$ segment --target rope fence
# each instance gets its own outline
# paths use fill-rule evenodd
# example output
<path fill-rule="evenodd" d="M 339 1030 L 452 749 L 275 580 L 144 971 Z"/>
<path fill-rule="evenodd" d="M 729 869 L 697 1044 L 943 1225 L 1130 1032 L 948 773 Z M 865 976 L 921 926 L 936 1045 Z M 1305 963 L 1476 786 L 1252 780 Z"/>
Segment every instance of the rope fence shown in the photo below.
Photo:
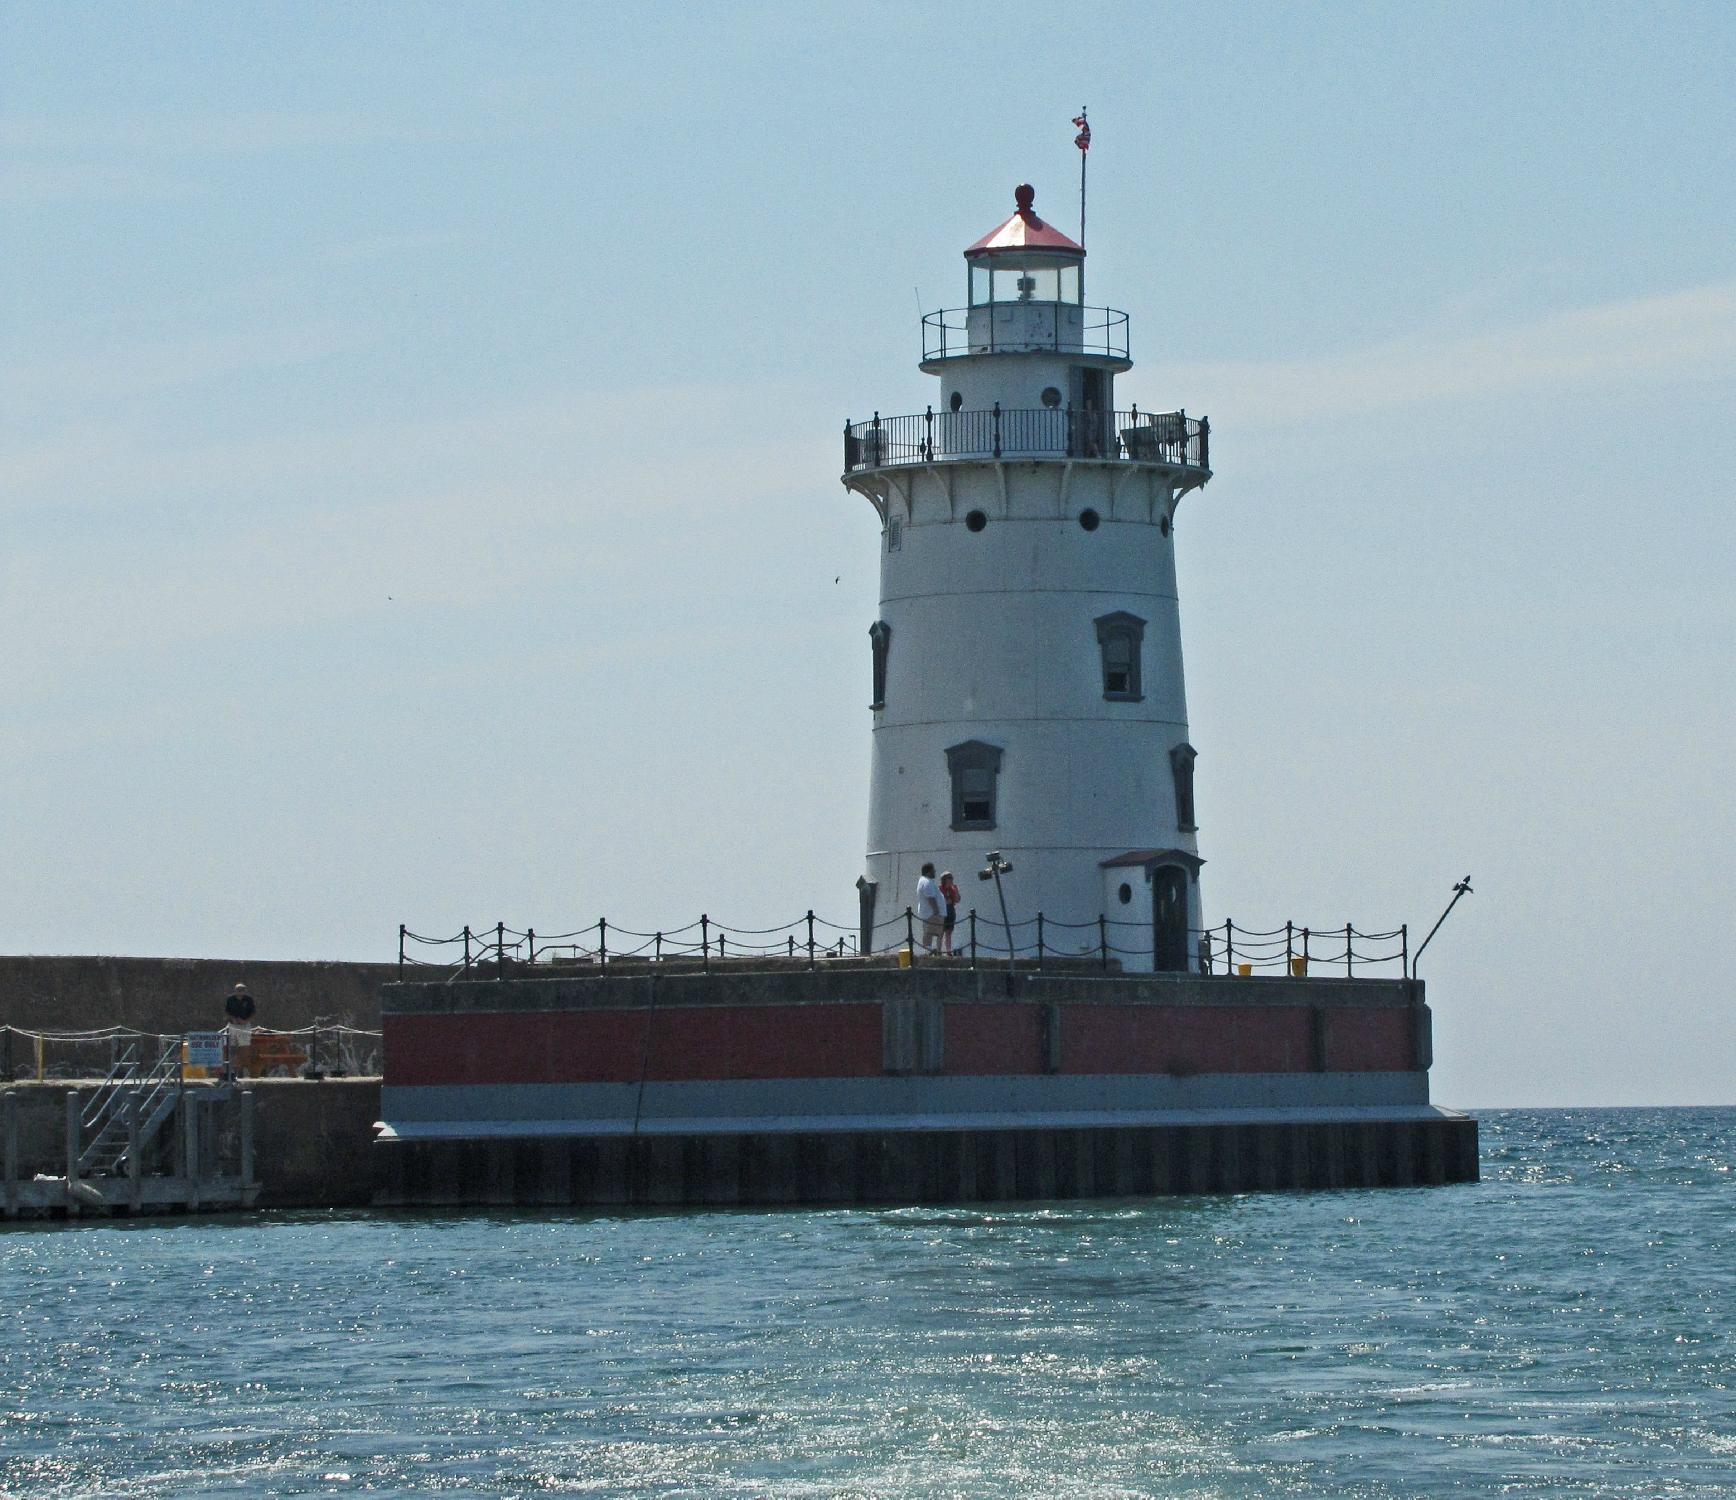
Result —
<path fill-rule="evenodd" d="M 791 922 L 764 930 L 727 926 L 705 914 L 681 927 L 645 932 L 612 925 L 605 919 L 573 931 L 550 933 L 515 929 L 499 922 L 445 937 L 428 936 L 399 925 L 398 977 L 418 968 L 442 969 L 450 982 L 469 975 L 506 978 L 510 967 L 561 964 L 603 967 L 625 960 L 659 962 L 699 960 L 702 967 L 759 958 L 799 959 L 816 968 L 823 961 L 908 950 L 912 957 L 1028 963 L 1041 970 L 1047 961 L 1095 961 L 1105 972 L 1129 958 L 1162 969 L 1248 977 L 1267 975 L 1298 977 L 1343 969 L 1344 977 L 1411 976 L 1408 923 L 1390 931 L 1366 931 L 1349 924 L 1322 927 L 1289 922 L 1273 929 L 1248 929 L 1228 920 L 1211 927 L 1161 934 L 1149 923 L 1099 916 L 1074 923 L 1043 914 L 1004 924 L 972 909 L 958 915 L 954 929 L 932 945 L 912 907 L 869 928 L 832 922 L 810 911 Z"/>
<path fill-rule="evenodd" d="M 178 1041 L 186 1050 L 190 1038 L 228 1035 L 225 1027 L 185 1032 L 156 1032 L 118 1026 L 86 1030 L 36 1030 L 0 1025 L 0 1080 L 84 1079 L 106 1077 L 128 1047 L 143 1041 L 143 1051 L 154 1057 Z M 321 1023 L 294 1029 L 251 1028 L 252 1043 L 235 1049 L 232 1061 L 238 1074 L 254 1077 L 377 1077 L 382 1071 L 381 1033 L 346 1025 Z"/>

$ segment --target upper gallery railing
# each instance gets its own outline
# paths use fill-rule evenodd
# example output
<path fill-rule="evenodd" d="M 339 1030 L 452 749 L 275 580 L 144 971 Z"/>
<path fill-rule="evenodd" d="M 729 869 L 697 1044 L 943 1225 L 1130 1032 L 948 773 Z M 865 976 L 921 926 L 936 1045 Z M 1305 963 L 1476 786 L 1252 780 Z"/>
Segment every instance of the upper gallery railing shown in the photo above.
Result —
<path fill-rule="evenodd" d="M 1129 359 L 1128 315 L 1118 310 L 1065 303 L 1011 302 L 941 310 L 923 316 L 923 355 L 924 361 L 976 354 L 1054 351 L 1106 356 L 1122 360 Z M 1017 310 L 1009 326 L 1000 326 L 996 313 L 1004 309 Z M 1067 314 L 1082 315 L 1077 325 Z"/>
<path fill-rule="evenodd" d="M 1121 460 L 1209 470 L 1209 419 L 1187 417 L 1184 412 L 1142 413 L 1136 408 L 1123 412 L 1067 408 L 1003 409 L 998 404 L 989 411 L 924 412 L 845 425 L 844 444 L 845 472 L 900 465 L 963 459 L 1057 457 Z"/>

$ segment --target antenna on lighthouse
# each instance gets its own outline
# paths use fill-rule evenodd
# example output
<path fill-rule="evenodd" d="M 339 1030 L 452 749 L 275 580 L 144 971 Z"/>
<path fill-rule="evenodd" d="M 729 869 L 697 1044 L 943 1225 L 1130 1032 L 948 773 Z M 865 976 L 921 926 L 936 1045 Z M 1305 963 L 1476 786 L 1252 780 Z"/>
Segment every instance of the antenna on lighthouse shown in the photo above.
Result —
<path fill-rule="evenodd" d="M 1086 198 L 1086 169 L 1091 137 L 1086 108 L 1082 106 L 1080 114 L 1071 121 L 1078 129 L 1074 142 L 1080 151 L 1081 184 L 1080 189 L 1080 227 L 1079 242 L 1082 250 L 1085 244 Z"/>

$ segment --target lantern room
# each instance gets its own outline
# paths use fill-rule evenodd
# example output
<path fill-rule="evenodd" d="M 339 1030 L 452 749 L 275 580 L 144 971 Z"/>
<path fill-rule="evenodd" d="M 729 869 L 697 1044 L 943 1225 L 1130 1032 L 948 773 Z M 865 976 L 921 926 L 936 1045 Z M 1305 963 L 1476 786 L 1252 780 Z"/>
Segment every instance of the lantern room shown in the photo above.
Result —
<path fill-rule="evenodd" d="M 1065 367 L 1040 371 L 1028 369 L 1013 382 L 1034 392 L 1052 387 L 1064 391 L 1076 384 L 1077 367 L 1090 366 L 1099 371 L 1096 400 L 1086 397 L 1086 404 L 1108 406 L 1108 378 L 1129 367 L 1126 314 L 1112 309 L 1088 308 L 1083 302 L 1083 246 L 1035 214 L 1033 188 L 1027 184 L 1015 189 L 1015 213 L 964 251 L 968 268 L 968 306 L 925 315 L 923 370 L 934 375 L 946 372 L 943 362 L 963 356 L 1048 354 L 1072 357 Z M 982 403 L 1027 404 L 1019 391 L 996 389 L 1007 381 L 1007 371 L 992 375 L 985 370 L 972 377 L 955 371 L 950 376 L 953 392 Z"/>
<path fill-rule="evenodd" d="M 1036 302 L 1082 304 L 1084 248 L 1034 213 L 1034 189 L 1026 183 L 1015 190 L 1016 213 L 964 251 L 969 267 L 969 306 L 974 307 L 992 303 Z"/>

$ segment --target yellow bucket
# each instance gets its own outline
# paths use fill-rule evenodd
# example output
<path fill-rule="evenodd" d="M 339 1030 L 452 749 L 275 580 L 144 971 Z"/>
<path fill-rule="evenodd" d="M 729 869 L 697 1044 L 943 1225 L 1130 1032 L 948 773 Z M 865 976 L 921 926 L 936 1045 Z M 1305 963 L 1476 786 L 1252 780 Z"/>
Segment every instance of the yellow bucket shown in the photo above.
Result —
<path fill-rule="evenodd" d="M 1307 976 L 1308 960 L 1305 956 L 1292 956 L 1290 960 L 1290 970 L 1292 977 L 1302 978 Z"/>
<path fill-rule="evenodd" d="M 1236 967 L 1237 974 L 1242 977 L 1250 977 L 1252 974 L 1252 962 L 1239 962 Z"/>
<path fill-rule="evenodd" d="M 898 950 L 897 959 L 898 967 L 907 969 L 911 967 L 913 956 L 911 948 L 907 946 Z"/>

